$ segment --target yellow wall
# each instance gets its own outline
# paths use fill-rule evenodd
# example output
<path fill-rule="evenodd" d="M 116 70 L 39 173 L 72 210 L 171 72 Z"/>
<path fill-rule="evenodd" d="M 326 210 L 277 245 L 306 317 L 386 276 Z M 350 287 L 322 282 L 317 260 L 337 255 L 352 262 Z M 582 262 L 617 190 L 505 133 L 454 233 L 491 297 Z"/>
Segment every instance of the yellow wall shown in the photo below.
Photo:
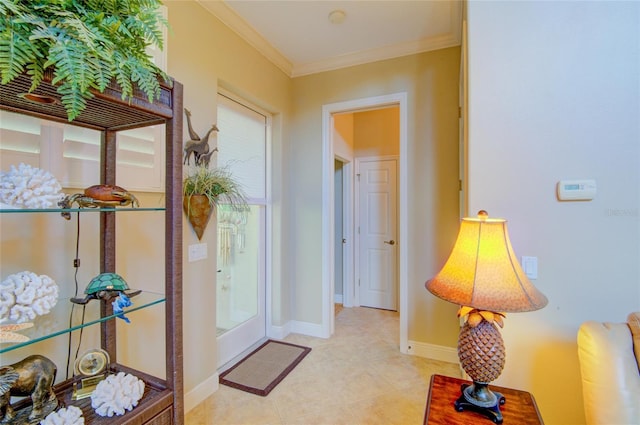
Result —
<path fill-rule="evenodd" d="M 345 113 L 343 114 L 334 114 L 333 118 L 334 120 L 334 137 L 333 135 L 334 151 L 335 155 L 345 160 L 351 161 L 353 158 L 354 142 L 354 113 Z"/>
<path fill-rule="evenodd" d="M 293 304 L 295 320 L 312 323 L 321 323 L 322 227 L 322 105 L 343 101 L 402 92 L 406 92 L 408 99 L 408 183 L 409 245 L 408 259 L 409 339 L 450 347 L 455 346 L 457 333 L 454 307 L 429 295 L 424 287 L 424 282 L 435 274 L 446 258 L 457 233 L 458 219 L 458 129 L 457 110 L 460 48 L 450 48 L 441 50 L 301 77 L 293 79 L 293 105 L 294 117 L 291 128 L 290 147 L 292 155 L 290 194 L 292 199 L 292 240 L 297 249 L 291 252 L 292 277 L 296 285 Z"/>
<path fill-rule="evenodd" d="M 354 113 L 354 124 L 355 156 L 360 157 L 394 155 L 399 155 L 399 144 L 400 124 L 399 107 L 392 107 L 362 112 Z"/>
<path fill-rule="evenodd" d="M 166 1 L 171 29 L 168 40 L 168 73 L 184 84 L 184 105 L 191 110 L 194 128 L 200 132 L 215 122 L 217 88 L 222 87 L 239 95 L 274 114 L 272 149 L 273 170 L 272 187 L 273 217 L 273 261 L 272 268 L 273 324 L 278 325 L 290 320 L 289 292 L 289 261 L 281 254 L 289 249 L 287 223 L 291 221 L 285 187 L 289 160 L 284 141 L 291 116 L 291 80 L 262 55 L 250 46 L 196 2 L 178 1 Z M 200 242 L 185 219 L 184 230 L 184 301 L 185 393 L 189 392 L 216 372 L 215 304 L 215 266 L 216 227 L 212 220 Z M 189 263 L 187 259 L 188 244 L 208 243 L 209 260 Z"/>

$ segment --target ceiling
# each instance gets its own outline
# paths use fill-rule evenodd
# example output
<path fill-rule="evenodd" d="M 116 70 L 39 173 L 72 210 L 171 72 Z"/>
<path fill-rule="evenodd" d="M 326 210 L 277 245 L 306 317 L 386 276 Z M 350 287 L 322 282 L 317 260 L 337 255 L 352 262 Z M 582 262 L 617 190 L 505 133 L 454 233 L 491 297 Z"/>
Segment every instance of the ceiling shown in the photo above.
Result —
<path fill-rule="evenodd" d="M 458 0 L 353 0 L 346 1 L 318 0 L 196 0 L 204 7 L 258 50 L 289 76 L 300 76 L 437 49 L 459 45 L 461 41 L 462 2 Z M 344 22 L 340 23 L 330 23 L 329 14 L 336 9 L 345 12 Z"/>

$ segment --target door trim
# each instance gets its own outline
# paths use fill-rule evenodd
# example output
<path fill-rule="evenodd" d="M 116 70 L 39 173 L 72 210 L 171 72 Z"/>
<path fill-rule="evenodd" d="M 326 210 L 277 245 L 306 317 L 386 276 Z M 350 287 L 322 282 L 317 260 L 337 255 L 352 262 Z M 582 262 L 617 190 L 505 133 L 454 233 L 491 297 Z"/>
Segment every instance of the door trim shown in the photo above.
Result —
<path fill-rule="evenodd" d="M 322 114 L 323 172 L 322 209 L 322 314 L 321 332 L 323 337 L 328 338 L 335 332 L 333 295 L 335 290 L 333 276 L 335 271 L 334 256 L 334 234 L 335 229 L 334 210 L 334 160 L 335 156 L 332 136 L 333 122 L 332 115 L 341 112 L 352 112 L 388 106 L 399 106 L 400 123 L 398 176 L 399 180 L 398 212 L 399 242 L 398 247 L 399 285 L 400 349 L 402 353 L 408 353 L 408 278 L 407 249 L 408 220 L 407 201 L 407 128 L 408 100 L 406 91 L 387 95 L 371 97 L 323 105 Z"/>
<path fill-rule="evenodd" d="M 354 210 L 353 195 L 354 180 L 353 182 L 354 165 L 352 160 L 336 155 L 335 160 L 341 162 L 343 167 L 342 186 L 343 199 L 342 200 L 343 210 L 342 208 L 343 237 L 346 241 L 342 247 L 342 254 L 343 270 L 342 274 L 343 290 L 343 307 L 353 307 L 355 300 L 353 293 L 349 292 L 349 288 L 353 287 L 354 276 L 353 255 L 354 240 L 353 229 L 354 228 L 352 211 Z"/>

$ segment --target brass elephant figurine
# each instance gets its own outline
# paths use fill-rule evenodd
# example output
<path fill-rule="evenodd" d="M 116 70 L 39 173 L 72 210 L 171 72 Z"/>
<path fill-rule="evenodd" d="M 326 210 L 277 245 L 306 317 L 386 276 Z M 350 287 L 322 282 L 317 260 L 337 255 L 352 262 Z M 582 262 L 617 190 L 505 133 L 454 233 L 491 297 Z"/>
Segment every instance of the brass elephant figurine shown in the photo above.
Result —
<path fill-rule="evenodd" d="M 10 423 L 16 414 L 10 403 L 10 398 L 14 396 L 21 397 L 30 396 L 32 401 L 32 409 L 29 416 L 30 420 L 42 417 L 45 405 L 54 399 L 57 406 L 57 402 L 53 387 L 57 371 L 56 365 L 49 359 L 40 355 L 32 355 L 12 365 L 0 366 L 0 423 Z"/>

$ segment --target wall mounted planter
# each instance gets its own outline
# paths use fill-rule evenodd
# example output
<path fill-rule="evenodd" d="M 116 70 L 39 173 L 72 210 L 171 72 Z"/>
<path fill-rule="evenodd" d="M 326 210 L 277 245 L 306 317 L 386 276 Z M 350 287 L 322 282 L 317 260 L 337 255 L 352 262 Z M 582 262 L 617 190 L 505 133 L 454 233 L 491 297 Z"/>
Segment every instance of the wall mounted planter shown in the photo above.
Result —
<path fill-rule="evenodd" d="M 190 195 L 183 197 L 183 209 L 187 217 L 199 240 L 200 241 L 214 209 L 206 195 Z"/>

